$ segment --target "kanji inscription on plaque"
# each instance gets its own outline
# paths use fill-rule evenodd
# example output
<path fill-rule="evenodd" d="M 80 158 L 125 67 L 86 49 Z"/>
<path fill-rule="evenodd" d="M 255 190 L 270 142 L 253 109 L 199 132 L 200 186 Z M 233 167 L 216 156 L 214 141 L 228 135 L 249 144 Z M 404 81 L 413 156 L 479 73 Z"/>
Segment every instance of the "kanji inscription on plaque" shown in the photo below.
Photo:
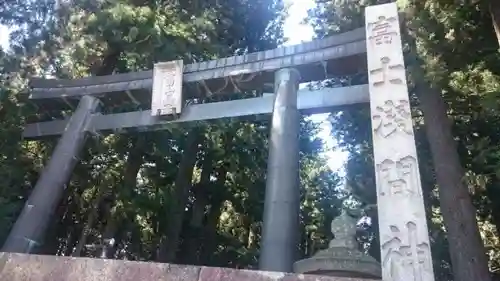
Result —
<path fill-rule="evenodd" d="M 160 116 L 181 114 L 183 102 L 182 95 L 183 60 L 176 60 L 178 61 L 163 62 L 155 64 L 153 72 L 153 88 L 152 93 L 151 116 Z"/>

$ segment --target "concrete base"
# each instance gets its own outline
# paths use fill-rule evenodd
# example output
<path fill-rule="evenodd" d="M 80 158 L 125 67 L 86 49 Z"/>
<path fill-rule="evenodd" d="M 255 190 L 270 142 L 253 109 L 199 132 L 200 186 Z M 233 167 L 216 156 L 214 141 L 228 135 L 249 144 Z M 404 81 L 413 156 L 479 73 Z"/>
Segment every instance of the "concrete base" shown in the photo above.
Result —
<path fill-rule="evenodd" d="M 118 281 L 215 281 L 369 281 L 365 279 L 360 279 L 308 275 L 273 272 L 228 269 L 230 268 L 203 267 L 157 263 L 124 261 L 119 260 L 61 257 L 18 254 L 0 253 L 0 280 L 17 281 Z"/>
<path fill-rule="evenodd" d="M 338 248 L 334 249 L 329 249 L 318 252 L 316 255 L 310 258 L 298 261 L 294 265 L 294 272 L 299 273 L 315 275 L 322 275 L 339 277 L 362 278 L 369 278 L 377 280 L 381 280 L 381 271 L 380 264 L 374 259 L 357 251 L 353 251 L 347 248 Z"/>
<path fill-rule="evenodd" d="M 325 270 L 321 271 L 322 270 L 319 271 L 306 273 L 309 275 L 318 275 L 336 277 L 340 277 L 353 278 L 361 280 L 361 279 L 366 280 L 368 279 L 373 280 L 382 280 L 378 278 L 376 278 L 368 274 L 363 274 L 359 273 L 353 274 L 352 272 L 346 271 L 333 271 Z"/>

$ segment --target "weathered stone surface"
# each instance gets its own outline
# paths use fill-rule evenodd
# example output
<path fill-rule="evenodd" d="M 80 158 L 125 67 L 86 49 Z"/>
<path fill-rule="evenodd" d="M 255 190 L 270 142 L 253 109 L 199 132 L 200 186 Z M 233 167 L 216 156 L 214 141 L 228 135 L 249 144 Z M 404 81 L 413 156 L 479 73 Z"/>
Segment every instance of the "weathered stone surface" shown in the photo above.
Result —
<path fill-rule="evenodd" d="M 313 275 L 295 274 L 288 274 L 280 281 L 381 281 L 379 280 L 374 279 L 356 278 L 339 277 L 325 276 Z"/>
<path fill-rule="evenodd" d="M 289 274 L 274 272 L 255 271 L 224 268 L 191 266 L 129 261 L 63 257 L 16 254 L 0 253 L 0 281 L 7 281 L 373 281 L 375 280 L 363 279 L 344 278 L 321 276 L 311 276 L 299 274 Z"/>
<path fill-rule="evenodd" d="M 201 269 L 197 267 L 165 264 L 111 260 L 46 256 L 15 254 L 4 254 L 4 257 L 0 261 L 0 270 L 2 262 L 2 260 L 6 261 L 0 274 L 0 280 L 19 281 L 130 281 L 137 281 L 141 280 L 154 281 L 182 281 L 184 280 L 197 281 Z"/>
<path fill-rule="evenodd" d="M 245 270 L 238 270 L 226 268 L 208 267 L 203 267 L 201 271 L 199 281 L 257 281 L 280 281 L 285 275 L 284 273 L 276 272 L 255 271 Z"/>
<path fill-rule="evenodd" d="M 393 2 L 385 4 L 366 7 L 365 12 L 368 75 L 369 79 L 370 102 L 377 199 L 377 203 L 382 265 L 382 280 L 397 281 L 417 280 L 422 281 L 435 281 L 430 244 L 417 155 L 406 75 L 397 3 Z"/>

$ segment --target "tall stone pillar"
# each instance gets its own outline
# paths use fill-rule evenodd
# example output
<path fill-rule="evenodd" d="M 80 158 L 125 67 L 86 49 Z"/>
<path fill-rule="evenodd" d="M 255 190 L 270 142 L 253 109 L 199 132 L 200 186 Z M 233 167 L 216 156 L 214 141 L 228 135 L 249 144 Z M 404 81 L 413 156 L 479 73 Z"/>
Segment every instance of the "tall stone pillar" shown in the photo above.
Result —
<path fill-rule="evenodd" d="M 294 69 L 281 69 L 275 73 L 275 97 L 269 145 L 269 151 L 267 172 L 263 228 L 259 265 L 261 270 L 286 272 L 292 272 L 297 250 L 299 227 L 300 198 L 299 179 L 299 130 L 300 114 L 297 108 L 297 94 L 299 82 L 299 73 Z"/>
<path fill-rule="evenodd" d="M 80 101 L 75 113 L 73 114 L 48 163 L 45 167 L 41 175 L 25 205 L 21 213 L 2 248 L 2 252 L 35 253 L 38 246 L 42 243 L 46 230 L 59 203 L 75 166 L 78 161 L 78 155 L 84 145 L 86 137 L 85 128 L 88 122 L 90 115 L 95 111 L 98 106 L 98 99 L 88 96 L 84 96 Z"/>
<path fill-rule="evenodd" d="M 368 63 L 370 100 L 374 153 L 380 234 L 382 272 L 383 280 L 392 281 L 429 281 L 434 280 L 432 261 L 416 150 L 406 79 L 397 7 L 394 3 L 366 7 L 365 11 L 367 55 Z"/>

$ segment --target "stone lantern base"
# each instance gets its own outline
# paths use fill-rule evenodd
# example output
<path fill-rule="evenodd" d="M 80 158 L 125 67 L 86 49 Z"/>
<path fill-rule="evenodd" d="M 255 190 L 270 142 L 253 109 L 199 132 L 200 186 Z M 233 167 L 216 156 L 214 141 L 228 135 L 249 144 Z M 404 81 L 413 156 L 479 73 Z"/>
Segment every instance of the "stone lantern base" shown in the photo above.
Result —
<path fill-rule="evenodd" d="M 307 259 L 297 261 L 294 265 L 294 273 L 320 275 L 327 276 L 357 278 L 381 279 L 381 268 L 379 263 L 373 258 L 356 250 L 356 251 L 346 248 L 331 248 L 320 251 L 312 257 Z"/>
<path fill-rule="evenodd" d="M 310 258 L 298 261 L 294 263 L 294 273 L 340 277 L 359 278 L 364 278 L 381 280 L 381 265 L 374 258 L 358 250 L 358 244 L 355 237 L 357 225 L 356 227 L 357 220 L 349 215 L 348 210 L 343 209 L 341 214 L 331 222 L 331 230 L 335 237 L 329 244 L 328 248 L 320 251 Z"/>

